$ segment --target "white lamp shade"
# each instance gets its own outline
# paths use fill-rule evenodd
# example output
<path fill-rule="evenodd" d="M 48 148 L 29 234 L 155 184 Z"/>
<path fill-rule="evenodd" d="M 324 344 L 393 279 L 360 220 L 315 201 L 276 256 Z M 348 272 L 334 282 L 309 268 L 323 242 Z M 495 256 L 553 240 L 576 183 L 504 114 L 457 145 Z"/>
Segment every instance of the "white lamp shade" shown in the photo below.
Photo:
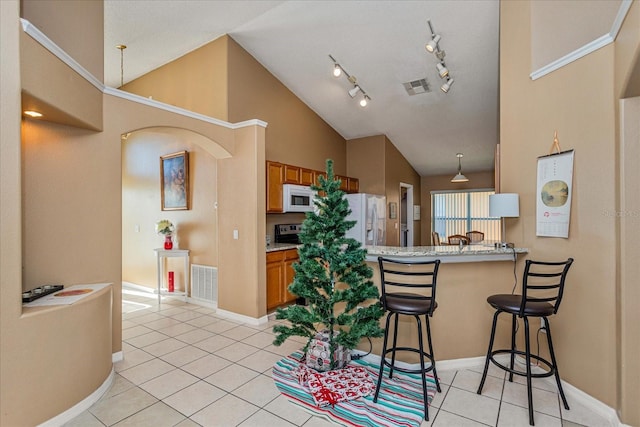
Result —
<path fill-rule="evenodd" d="M 515 193 L 500 193 L 500 194 L 489 195 L 489 217 L 519 217 L 519 195 Z"/>

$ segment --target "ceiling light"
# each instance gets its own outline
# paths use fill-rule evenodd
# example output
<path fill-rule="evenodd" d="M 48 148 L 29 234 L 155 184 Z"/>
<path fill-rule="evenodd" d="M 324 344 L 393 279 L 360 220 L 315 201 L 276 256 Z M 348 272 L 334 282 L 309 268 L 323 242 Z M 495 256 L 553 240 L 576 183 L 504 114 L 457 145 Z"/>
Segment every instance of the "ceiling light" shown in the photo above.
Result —
<path fill-rule="evenodd" d="M 330 59 L 333 61 L 334 65 L 333 73 L 334 77 L 339 77 L 343 74 L 346 76 L 348 81 L 353 85 L 352 89 L 348 90 L 348 93 L 351 98 L 355 98 L 355 97 L 359 92 L 362 94 L 362 98 L 359 102 L 361 107 L 366 107 L 371 99 L 362 87 L 358 84 L 355 76 L 348 73 L 337 61 L 332 55 L 329 55 Z"/>
<path fill-rule="evenodd" d="M 43 116 L 44 115 L 36 111 L 31 110 L 27 110 L 23 112 L 26 115 L 33 118 L 39 118 Z"/>
<path fill-rule="evenodd" d="M 441 90 L 445 93 L 449 93 L 448 92 L 453 84 L 454 82 L 453 78 L 447 77 L 447 81 L 441 86 Z"/>
<path fill-rule="evenodd" d="M 432 40 L 428 42 L 425 46 L 425 48 L 428 52 L 433 53 L 439 50 L 438 44 L 442 36 L 438 35 L 434 35 L 436 36 L 433 36 Z"/>
<path fill-rule="evenodd" d="M 438 73 L 441 78 L 444 78 L 448 76 L 449 72 L 448 68 L 445 66 L 443 62 L 441 62 L 436 65 L 438 72 Z"/>
<path fill-rule="evenodd" d="M 461 153 L 457 153 L 456 155 L 459 161 L 458 170 L 457 174 L 451 180 L 452 183 L 458 183 L 467 182 L 469 181 L 467 177 L 461 173 L 461 159 L 464 155 Z"/>
<path fill-rule="evenodd" d="M 445 51 L 441 49 L 439 43 L 441 39 L 441 35 L 435 34 L 430 20 L 427 20 L 431 33 L 432 39 L 427 43 L 425 47 L 428 52 L 433 53 L 437 57 L 439 61 L 436 65 L 437 72 L 440 78 L 445 78 L 448 80 L 441 86 L 441 90 L 445 93 L 448 93 L 453 83 L 453 79 L 450 75 L 449 69 L 446 66 L 444 59 L 445 55 Z"/>
<path fill-rule="evenodd" d="M 357 85 L 355 85 L 352 89 L 348 91 L 350 97 L 353 98 L 354 98 L 356 94 L 360 91 L 361 91 L 361 88 Z"/>

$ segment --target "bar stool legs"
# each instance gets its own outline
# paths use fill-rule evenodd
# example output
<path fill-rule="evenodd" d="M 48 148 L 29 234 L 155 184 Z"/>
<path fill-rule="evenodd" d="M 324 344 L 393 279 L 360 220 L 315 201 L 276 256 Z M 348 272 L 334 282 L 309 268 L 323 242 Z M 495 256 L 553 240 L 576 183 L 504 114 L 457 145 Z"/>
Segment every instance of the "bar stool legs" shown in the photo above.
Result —
<path fill-rule="evenodd" d="M 503 312 L 498 309 L 494 315 L 489 345 L 482 377 L 477 394 L 481 394 L 486 379 L 490 360 L 495 365 L 504 370 L 509 372 L 509 381 L 513 383 L 513 374 L 525 376 L 527 380 L 527 390 L 529 421 L 530 425 L 534 426 L 534 416 L 532 392 L 532 378 L 548 377 L 554 375 L 564 408 L 570 410 L 562 387 L 552 342 L 550 327 L 547 317 L 542 317 L 545 326 L 550 356 L 551 360 L 550 362 L 538 356 L 531 354 L 530 342 L 529 321 L 528 316 L 523 316 L 525 341 L 525 352 L 516 349 L 515 341 L 517 325 L 516 315 L 512 313 L 512 323 L 511 350 L 493 350 L 498 315 Z M 532 373 L 531 364 L 532 359 L 545 364 L 549 368 L 548 372 L 540 373 Z M 524 357 L 526 366 L 524 372 L 516 370 L 514 365 L 516 353 Z M 508 353 L 510 356 L 509 367 L 505 366 L 494 359 L 494 355 Z"/>
<path fill-rule="evenodd" d="M 373 401 L 376 403 L 378 398 L 385 366 L 389 366 L 389 378 L 392 379 L 394 370 L 396 370 L 407 373 L 420 373 L 422 382 L 425 420 L 429 421 L 428 412 L 428 392 L 426 376 L 427 372 L 433 371 L 437 391 L 441 393 L 441 388 L 439 382 L 435 365 L 435 360 L 431 338 L 429 316 L 425 314 L 426 331 L 427 335 L 428 353 L 424 351 L 424 347 L 422 327 L 422 322 L 419 315 L 411 315 L 416 319 L 418 332 L 418 349 L 407 347 L 397 347 L 399 313 L 390 313 L 387 315 L 379 373 L 379 374 Z M 401 368 L 395 366 L 396 351 L 408 351 L 418 353 L 420 362 L 420 370 Z M 390 322 L 392 316 L 394 317 L 393 338 L 393 342 L 392 347 L 387 348 Z M 425 356 L 430 360 L 431 366 L 425 368 Z M 391 362 L 386 361 L 385 355 L 391 352 Z"/>

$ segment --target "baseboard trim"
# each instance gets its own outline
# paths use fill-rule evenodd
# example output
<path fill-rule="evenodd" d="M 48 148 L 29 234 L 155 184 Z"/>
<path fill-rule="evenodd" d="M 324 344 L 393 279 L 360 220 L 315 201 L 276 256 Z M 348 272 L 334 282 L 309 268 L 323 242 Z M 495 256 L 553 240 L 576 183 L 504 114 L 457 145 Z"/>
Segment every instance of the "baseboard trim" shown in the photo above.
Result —
<path fill-rule="evenodd" d="M 629 427 L 621 423 L 616 410 L 565 381 L 561 380 L 563 390 L 570 404 L 574 402 L 591 409 L 603 419 L 607 421 L 609 426 L 614 427 Z M 436 361 L 436 367 L 440 370 L 454 370 L 467 369 L 484 365 L 486 359 L 485 356 L 478 357 L 455 359 Z M 353 353 L 362 355 L 364 360 L 374 364 L 379 364 L 381 359 L 379 355 L 375 354 L 366 354 L 366 352 L 359 350 L 354 350 Z M 396 365 L 403 368 L 412 369 L 419 369 L 419 363 L 410 364 L 396 360 Z M 501 363 L 508 365 L 510 359 L 509 355 L 505 354 L 494 357 Z M 554 386 L 556 385 L 554 376 L 547 378 L 537 379 L 537 381 L 546 381 Z M 538 366 L 532 366 L 532 373 L 541 373 L 545 371 Z M 524 367 L 524 361 L 516 359 L 516 363 Z"/>
<path fill-rule="evenodd" d="M 112 363 L 116 363 L 124 360 L 124 356 L 123 351 L 118 351 L 120 352 L 112 353 Z"/>
<path fill-rule="evenodd" d="M 255 318 L 248 316 L 225 310 L 220 309 L 216 309 L 216 314 L 227 319 L 249 324 L 257 326 L 265 324 L 268 322 L 268 316 L 264 316 L 259 318 Z"/>
<path fill-rule="evenodd" d="M 41 427 L 54 427 L 61 426 L 78 416 L 91 407 L 95 403 L 108 391 L 112 384 L 115 376 L 115 370 L 112 368 L 110 373 L 103 383 L 92 393 L 84 399 L 72 407 L 65 411 L 39 425 Z"/>
<path fill-rule="evenodd" d="M 157 295 L 156 287 L 152 288 L 146 286 L 140 285 L 130 282 L 123 281 L 122 284 L 122 289 L 129 288 L 135 291 L 153 294 Z"/>

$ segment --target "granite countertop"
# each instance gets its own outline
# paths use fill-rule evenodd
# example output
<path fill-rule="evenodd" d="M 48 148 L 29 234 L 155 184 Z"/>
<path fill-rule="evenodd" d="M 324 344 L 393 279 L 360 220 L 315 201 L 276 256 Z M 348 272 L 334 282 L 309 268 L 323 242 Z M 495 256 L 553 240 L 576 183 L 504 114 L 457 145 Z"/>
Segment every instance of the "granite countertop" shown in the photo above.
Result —
<path fill-rule="evenodd" d="M 283 250 L 294 249 L 300 246 L 299 244 L 289 243 L 272 243 L 266 246 L 266 252 L 280 251 Z"/>
<path fill-rule="evenodd" d="M 472 262 L 513 260 L 517 254 L 524 254 L 528 253 L 528 248 L 496 248 L 493 242 L 487 242 L 462 246 L 418 246 L 408 247 L 386 246 L 364 246 L 368 253 L 367 257 L 367 261 L 376 261 L 378 256 L 393 258 L 411 258 L 417 260 L 421 259 L 426 260 L 439 259 L 443 262 Z"/>

